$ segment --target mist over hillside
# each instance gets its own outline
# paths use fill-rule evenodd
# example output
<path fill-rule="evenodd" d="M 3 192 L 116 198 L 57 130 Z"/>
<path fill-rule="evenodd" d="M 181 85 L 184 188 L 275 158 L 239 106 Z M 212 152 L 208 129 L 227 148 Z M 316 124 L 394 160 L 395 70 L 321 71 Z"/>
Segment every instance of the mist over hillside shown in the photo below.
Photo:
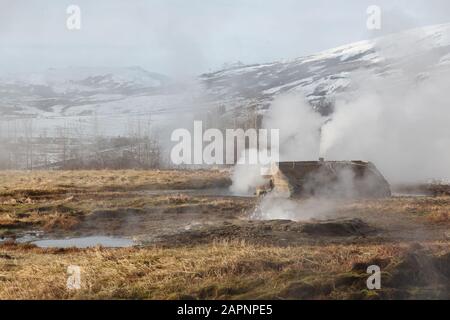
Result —
<path fill-rule="evenodd" d="M 402 72 L 402 65 L 418 61 L 421 69 L 410 75 L 419 81 L 435 68 L 448 68 L 450 64 L 450 24 L 445 24 L 412 30 L 379 38 L 346 45 L 316 54 L 291 60 L 282 60 L 270 63 L 253 65 L 231 64 L 227 69 L 202 75 L 188 83 L 181 83 L 166 76 L 148 71 L 140 67 L 120 68 L 93 68 L 73 67 L 62 69 L 51 69 L 41 73 L 33 73 L 7 74 L 0 77 L 0 113 L 4 116 L 26 116 L 38 118 L 65 116 L 115 114 L 169 111 L 182 100 L 186 109 L 195 108 L 195 104 L 206 103 L 212 105 L 225 104 L 229 110 L 257 103 L 260 109 L 265 109 L 276 96 L 287 93 L 300 93 L 324 115 L 332 112 L 334 102 L 339 95 L 355 88 L 354 78 L 362 72 L 381 78 L 394 78 Z M 190 101 L 185 101 L 186 91 L 194 98 Z M 193 82 L 197 88 L 203 88 L 192 92 Z M 409 52 L 408 48 L 414 48 L 414 53 Z"/>
<path fill-rule="evenodd" d="M 161 148 L 158 153 L 166 154 L 169 149 L 170 132 L 175 128 L 185 127 L 189 129 L 194 119 L 205 120 L 205 126 L 224 128 L 239 126 L 248 127 L 263 122 L 254 120 L 276 111 L 277 101 L 286 96 L 298 96 L 304 103 L 291 98 L 288 114 L 280 114 L 279 119 L 300 117 L 293 128 L 296 144 L 294 149 L 285 144 L 284 149 L 302 150 L 289 156 L 291 160 L 317 159 L 321 154 L 313 150 L 334 158 L 354 158 L 371 160 L 374 156 L 360 148 L 356 151 L 342 145 L 352 140 L 352 132 L 366 135 L 353 125 L 364 122 L 370 128 L 370 123 L 363 119 L 373 108 L 343 108 L 350 103 L 361 105 L 361 97 L 381 93 L 385 101 L 378 101 L 385 106 L 406 103 L 400 99 L 385 99 L 396 94 L 403 96 L 404 89 L 419 88 L 431 81 L 436 88 L 445 85 L 450 67 L 450 23 L 405 31 L 371 40 L 354 43 L 300 58 L 256 65 L 230 64 L 223 70 L 201 75 L 194 79 L 175 79 L 137 67 L 121 68 L 91 68 L 75 67 L 48 70 L 40 73 L 7 74 L 0 77 L 0 136 L 9 149 L 16 150 L 15 143 L 22 145 L 25 138 L 35 153 L 41 148 L 32 148 L 34 144 L 42 145 L 42 140 L 34 143 L 33 139 L 59 139 L 58 144 L 67 145 L 70 140 L 78 149 L 95 151 L 100 138 L 113 139 L 126 137 L 134 139 L 134 150 L 150 137 L 153 147 L 157 140 Z M 313 130 L 320 130 L 335 112 L 343 119 L 344 110 L 366 110 L 352 117 L 352 126 L 339 130 L 334 122 L 323 127 L 325 137 L 321 143 L 308 139 L 309 146 L 303 143 L 308 135 L 304 130 L 312 125 L 305 125 L 303 106 L 316 111 L 324 119 L 317 122 L 321 125 Z M 126 152 L 129 141 L 102 142 L 101 152 L 114 149 L 114 154 Z M 52 155 L 45 151 L 39 152 L 45 163 L 60 162 L 62 155 L 51 145 Z M 385 113 L 394 114 L 397 122 L 404 118 L 408 111 L 399 114 L 397 107 L 383 108 Z M 389 158 L 374 157 L 384 167 L 390 162 Z M 418 97 L 416 92 L 416 101 L 429 100 L 429 92 Z M 80 152 L 75 150 L 72 156 L 64 155 L 63 159 L 78 157 Z M 23 150 L 19 158 L 28 158 L 29 151 Z M 367 136 L 369 149 L 375 140 Z M 88 144 L 90 148 L 80 147 L 80 141 Z M 347 140 L 342 143 L 336 130 Z M 427 141 L 438 140 L 427 134 Z M 412 140 L 401 139 L 408 146 Z M 405 130 L 411 130 L 410 126 L 404 125 Z M 45 141 L 46 145 L 56 143 Z M 349 145 L 360 145 L 354 142 Z"/>
<path fill-rule="evenodd" d="M 206 84 L 209 93 L 216 98 L 238 105 L 244 105 L 248 103 L 258 103 L 263 110 L 279 95 L 289 93 L 301 93 L 321 114 L 329 114 L 333 109 L 334 101 L 344 93 L 349 94 L 357 88 L 361 80 L 360 75 L 366 78 L 370 76 L 382 79 L 400 79 L 405 71 L 405 66 L 408 66 L 409 77 L 415 78 L 419 81 L 427 76 L 429 72 L 437 69 L 446 69 L 450 67 L 450 23 L 411 30 L 383 37 L 342 46 L 313 55 L 285 61 L 280 61 L 258 65 L 238 66 L 201 76 L 202 81 Z M 409 68 L 414 63 L 416 70 Z"/>

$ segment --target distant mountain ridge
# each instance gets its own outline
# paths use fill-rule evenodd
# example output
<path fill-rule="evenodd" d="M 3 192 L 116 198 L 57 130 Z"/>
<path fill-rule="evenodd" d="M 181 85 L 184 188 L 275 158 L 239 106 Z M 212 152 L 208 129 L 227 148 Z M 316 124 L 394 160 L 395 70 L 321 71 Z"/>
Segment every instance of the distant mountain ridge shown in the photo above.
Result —
<path fill-rule="evenodd" d="M 444 24 L 410 30 L 376 39 L 363 41 L 324 51 L 320 53 L 295 59 L 270 63 L 232 67 L 228 69 L 202 75 L 201 78 L 213 100 L 224 100 L 232 104 L 243 105 L 251 103 L 267 107 L 276 96 L 286 93 L 302 93 L 310 103 L 322 113 L 327 113 L 331 112 L 334 99 L 342 92 L 351 90 L 356 83 L 352 83 L 352 77 L 359 72 L 365 72 L 376 77 L 395 77 L 402 68 L 402 64 L 426 61 L 425 70 L 450 66 L 450 24 Z M 422 72 L 413 76 L 422 77 L 427 75 Z"/>
<path fill-rule="evenodd" d="M 411 30 L 386 36 L 381 38 L 353 43 L 300 58 L 253 65 L 233 64 L 223 70 L 204 74 L 198 77 L 195 84 L 183 85 L 177 84 L 167 76 L 147 71 L 139 67 L 119 68 L 78 68 L 50 69 L 42 73 L 18 74 L 0 77 L 0 116 L 29 116 L 41 118 L 85 116 L 95 114 L 102 115 L 158 113 L 170 113 L 178 115 L 181 109 L 186 112 L 191 108 L 201 106 L 205 108 L 217 106 L 223 106 L 228 110 L 245 112 L 245 108 L 251 105 L 264 109 L 268 107 L 273 99 L 283 93 L 301 93 L 322 115 L 332 112 L 334 101 L 340 94 L 350 92 L 358 85 L 354 79 L 357 74 L 363 72 L 375 77 L 385 78 L 398 76 L 402 71 L 402 64 L 414 64 L 422 66 L 411 77 L 422 79 L 427 77 L 427 72 L 436 69 L 450 68 L 450 23 Z"/>
<path fill-rule="evenodd" d="M 57 114 L 68 108 L 86 105 L 99 104 L 111 101 L 123 100 L 133 96 L 146 95 L 151 94 L 169 86 L 171 82 L 167 76 L 147 71 L 141 67 L 118 68 L 100 68 L 72 67 L 61 69 L 49 69 L 41 73 L 21 73 L 0 77 L 0 113 L 17 115 L 26 114 L 38 116 L 42 113 L 52 113 Z"/>

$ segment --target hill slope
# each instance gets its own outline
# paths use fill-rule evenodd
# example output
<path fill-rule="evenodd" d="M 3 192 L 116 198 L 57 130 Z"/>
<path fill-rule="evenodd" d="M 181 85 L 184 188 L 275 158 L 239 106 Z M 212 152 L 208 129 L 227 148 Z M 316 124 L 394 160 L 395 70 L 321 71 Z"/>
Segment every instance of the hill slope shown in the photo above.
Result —
<path fill-rule="evenodd" d="M 69 68 L 60 70 L 52 69 L 40 74 L 19 74 L 0 77 L 0 115 L 14 117 L 28 116 L 49 120 L 56 117 L 70 117 L 100 115 L 105 116 L 155 114 L 178 114 L 182 112 L 189 112 L 194 108 L 202 110 L 215 106 L 225 106 L 227 111 L 244 112 L 246 106 L 255 105 L 264 110 L 277 95 L 292 92 L 302 93 L 323 114 L 329 114 L 333 108 L 333 102 L 342 92 L 351 93 L 364 73 L 379 77 L 397 77 L 403 75 L 405 69 L 411 70 L 410 66 L 414 64 L 413 73 L 407 76 L 421 80 L 430 70 L 450 68 L 450 23 L 407 31 L 379 38 L 346 45 L 316 54 L 295 59 L 255 65 L 237 65 L 220 71 L 201 75 L 195 84 L 176 85 L 165 76 L 147 71 L 139 67 L 123 68 Z"/>
<path fill-rule="evenodd" d="M 201 78 L 214 100 L 221 100 L 239 105 L 243 105 L 251 103 L 266 106 L 278 95 L 290 92 L 300 92 L 322 113 L 330 113 L 335 97 L 345 91 L 351 91 L 355 84 L 354 78 L 358 78 L 358 74 L 364 72 L 377 77 L 394 77 L 401 76 L 405 69 L 411 70 L 410 66 L 414 64 L 415 74 L 410 75 L 419 79 L 426 76 L 427 72 L 434 68 L 450 67 L 450 24 L 439 25 L 411 30 L 377 39 L 364 41 L 343 46 L 312 55 L 291 60 L 256 65 L 240 66 L 202 75 Z"/>

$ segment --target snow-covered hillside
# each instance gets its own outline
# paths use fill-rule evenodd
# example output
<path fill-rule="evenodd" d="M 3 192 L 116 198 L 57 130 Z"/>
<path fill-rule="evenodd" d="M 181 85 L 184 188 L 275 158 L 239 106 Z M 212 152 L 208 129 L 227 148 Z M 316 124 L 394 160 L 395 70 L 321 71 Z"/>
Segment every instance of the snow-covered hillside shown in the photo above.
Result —
<path fill-rule="evenodd" d="M 416 74 L 408 75 L 419 78 L 426 77 L 427 72 L 435 68 L 450 68 L 450 24 L 446 24 L 416 29 L 371 40 L 364 41 L 343 46 L 312 55 L 295 59 L 264 64 L 240 66 L 204 75 L 201 78 L 215 101 L 225 100 L 229 105 L 244 106 L 250 104 L 257 104 L 261 108 L 267 107 L 270 102 L 279 94 L 291 92 L 297 92 L 303 94 L 321 113 L 329 113 L 333 107 L 333 102 L 340 93 L 350 91 L 358 85 L 358 81 L 367 74 L 376 77 L 398 77 L 406 70 L 415 70 Z"/>
<path fill-rule="evenodd" d="M 153 114 L 174 114 L 178 117 L 181 111 L 188 111 L 194 108 L 205 108 L 216 106 L 223 106 L 229 111 L 244 110 L 248 105 L 256 106 L 260 109 L 266 108 L 275 97 L 283 93 L 292 92 L 302 93 L 322 114 L 331 112 L 334 101 L 339 94 L 352 91 L 361 79 L 361 74 L 369 74 L 376 77 L 396 77 L 402 73 L 404 64 L 415 65 L 417 70 L 409 76 L 419 80 L 427 76 L 427 72 L 436 68 L 450 68 L 450 24 L 445 24 L 412 30 L 375 39 L 347 45 L 297 59 L 254 65 L 236 65 L 221 71 L 201 75 L 195 84 L 176 85 L 165 76 L 147 71 L 139 67 L 125 68 L 80 68 L 54 69 L 41 73 L 6 75 L 0 76 L 0 115 L 4 118 L 28 116 L 38 119 L 47 119 L 46 124 L 51 125 L 52 119 L 64 117 L 132 115 Z"/>
<path fill-rule="evenodd" d="M 128 68 L 78 68 L 50 69 L 41 73 L 25 73 L 5 75 L 0 78 L 0 114 L 5 115 L 26 115 L 38 117 L 53 116 L 61 116 L 77 114 L 92 114 L 100 110 L 103 104 L 116 103 L 121 101 L 126 104 L 125 100 L 136 97 L 157 94 L 170 88 L 170 80 L 167 76 L 149 72 L 139 67 L 132 67 Z M 116 110 L 120 112 L 125 110 Z"/>

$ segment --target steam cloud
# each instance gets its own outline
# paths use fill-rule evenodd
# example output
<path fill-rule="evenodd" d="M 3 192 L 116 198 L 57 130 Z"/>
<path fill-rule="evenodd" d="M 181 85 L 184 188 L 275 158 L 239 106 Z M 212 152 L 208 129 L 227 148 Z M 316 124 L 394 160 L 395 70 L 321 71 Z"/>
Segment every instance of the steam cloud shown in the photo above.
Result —
<path fill-rule="evenodd" d="M 421 182 L 432 180 L 450 180 L 450 107 L 448 95 L 450 80 L 449 56 L 443 56 L 433 49 L 433 44 L 419 35 L 412 33 L 405 33 L 400 36 L 393 36 L 378 41 L 376 47 L 379 56 L 386 62 L 395 66 L 395 72 L 382 75 L 361 71 L 352 74 L 352 89 L 336 97 L 335 110 L 331 116 L 324 117 L 315 112 L 305 99 L 298 94 L 279 97 L 274 101 L 264 119 L 264 127 L 269 128 L 280 128 L 280 161 L 294 161 L 317 160 L 320 155 L 328 160 L 356 160 L 371 161 L 376 165 L 391 184 Z M 331 212 L 337 205 L 332 201 L 316 200 L 294 201 L 287 199 L 280 199 L 268 194 L 261 202 L 259 218 L 308 219 L 322 217 Z"/>
<path fill-rule="evenodd" d="M 449 56 L 437 56 L 433 51 L 424 53 L 424 49 L 431 49 L 433 44 L 421 41 L 421 46 L 414 53 L 411 49 L 418 38 L 402 34 L 401 38 L 388 38 L 390 42 L 378 41 L 377 46 L 380 55 L 387 61 L 398 61 L 403 55 L 407 56 L 407 61 L 399 64 L 396 76 L 380 76 L 363 72 L 352 74 L 353 91 L 337 96 L 334 112 L 330 118 L 322 117 L 299 95 L 292 95 L 281 97 L 275 100 L 265 118 L 264 125 L 269 128 L 280 128 L 280 158 L 284 161 L 316 160 L 320 155 L 329 160 L 361 160 L 374 162 L 391 183 L 420 182 L 433 179 L 442 180 L 450 180 L 450 107 L 447 89 L 450 85 Z M 399 52 L 396 48 L 403 48 L 404 52 Z M 409 47 L 409 55 L 404 51 Z"/>
<path fill-rule="evenodd" d="M 230 191 L 235 194 L 248 195 L 252 195 L 257 187 L 265 183 L 266 181 L 261 174 L 262 166 L 254 164 L 250 164 L 246 161 L 242 161 L 242 164 L 238 164 L 233 168 L 232 177 L 233 182 L 230 188 Z M 256 156 L 259 150 L 253 149 L 248 150 L 244 150 L 241 155 L 239 159 L 249 159 L 249 155 Z"/>
<path fill-rule="evenodd" d="M 391 182 L 415 182 L 430 179 L 450 179 L 450 125 L 450 111 L 447 98 L 445 94 L 448 83 L 441 78 L 433 77 L 420 84 L 410 83 L 401 88 L 390 83 L 374 83 L 372 88 L 362 88 L 357 99 L 350 103 L 338 102 L 331 121 L 324 125 L 322 129 L 321 154 L 328 159 L 355 159 L 370 160 L 376 164 Z M 377 92 L 373 93 L 373 88 L 378 88 Z"/>

